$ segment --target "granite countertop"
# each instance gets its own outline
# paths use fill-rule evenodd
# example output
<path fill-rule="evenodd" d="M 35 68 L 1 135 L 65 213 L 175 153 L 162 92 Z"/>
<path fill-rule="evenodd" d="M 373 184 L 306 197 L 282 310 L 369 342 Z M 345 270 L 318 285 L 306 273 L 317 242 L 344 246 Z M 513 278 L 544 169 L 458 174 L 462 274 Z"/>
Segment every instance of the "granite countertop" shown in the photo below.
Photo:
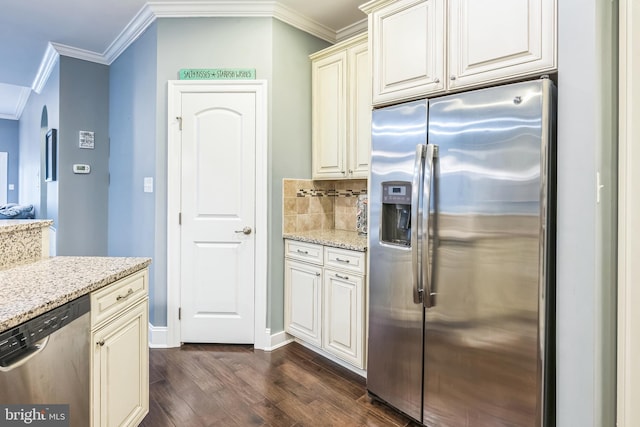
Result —
<path fill-rule="evenodd" d="M 354 231 L 336 230 L 318 230 L 314 231 L 289 233 L 284 233 L 282 238 L 293 240 L 324 245 L 343 249 L 366 252 L 368 244 L 368 240 L 366 235 L 361 235 Z"/>
<path fill-rule="evenodd" d="M 0 333 L 74 299 L 105 286 L 146 267 L 151 263 L 151 258 L 113 257 L 59 257 L 48 258 L 0 271 Z"/>
<path fill-rule="evenodd" d="M 40 228 L 47 227 L 53 224 L 53 220 L 45 219 L 47 220 L 33 219 L 2 219 L 0 222 L 0 233 L 7 233 L 19 230 L 27 230 Z"/>

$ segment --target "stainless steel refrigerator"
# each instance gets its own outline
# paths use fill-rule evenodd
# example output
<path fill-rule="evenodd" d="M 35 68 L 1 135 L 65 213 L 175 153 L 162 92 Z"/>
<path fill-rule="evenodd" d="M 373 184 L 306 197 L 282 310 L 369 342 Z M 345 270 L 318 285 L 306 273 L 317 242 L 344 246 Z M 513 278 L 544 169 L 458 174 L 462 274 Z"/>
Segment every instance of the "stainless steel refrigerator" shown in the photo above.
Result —
<path fill-rule="evenodd" d="M 534 80 L 387 107 L 373 111 L 369 233 L 370 266 L 369 283 L 369 323 L 367 387 L 371 396 L 385 402 L 427 426 L 442 427 L 551 426 L 554 396 L 554 253 L 555 87 L 549 79 Z"/>

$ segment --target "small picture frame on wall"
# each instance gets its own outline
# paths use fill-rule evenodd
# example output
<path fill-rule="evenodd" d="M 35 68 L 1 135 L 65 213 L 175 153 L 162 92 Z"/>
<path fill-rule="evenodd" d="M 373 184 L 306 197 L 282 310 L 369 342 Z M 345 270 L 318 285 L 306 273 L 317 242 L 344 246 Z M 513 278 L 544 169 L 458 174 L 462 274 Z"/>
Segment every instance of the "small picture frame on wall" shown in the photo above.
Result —
<path fill-rule="evenodd" d="M 45 181 L 56 181 L 57 153 L 57 129 L 50 129 L 46 135 L 46 148 L 45 171 Z"/>

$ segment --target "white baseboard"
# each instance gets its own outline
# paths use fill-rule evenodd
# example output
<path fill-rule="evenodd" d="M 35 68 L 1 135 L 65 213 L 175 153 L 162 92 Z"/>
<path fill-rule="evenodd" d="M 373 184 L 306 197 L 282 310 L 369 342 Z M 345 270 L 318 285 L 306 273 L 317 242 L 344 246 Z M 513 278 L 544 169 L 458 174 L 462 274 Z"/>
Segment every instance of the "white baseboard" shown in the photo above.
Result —
<path fill-rule="evenodd" d="M 149 348 L 168 348 L 168 328 L 165 326 L 154 326 L 149 322 Z"/>
<path fill-rule="evenodd" d="M 272 351 L 293 341 L 293 338 L 286 334 L 284 331 L 271 335 L 270 329 L 266 329 L 264 337 L 256 337 L 256 349 L 260 349 L 266 351 Z M 149 348 L 166 348 L 170 347 L 168 344 L 168 327 L 164 326 L 155 326 L 149 323 Z M 265 348 L 259 348 L 261 342 L 266 342 Z"/>
<path fill-rule="evenodd" d="M 288 344 L 293 341 L 293 338 L 288 335 L 284 331 L 271 335 L 270 330 L 271 329 L 267 329 L 267 334 L 270 338 L 270 345 L 262 350 L 267 351 L 272 351 L 278 348 Z"/>

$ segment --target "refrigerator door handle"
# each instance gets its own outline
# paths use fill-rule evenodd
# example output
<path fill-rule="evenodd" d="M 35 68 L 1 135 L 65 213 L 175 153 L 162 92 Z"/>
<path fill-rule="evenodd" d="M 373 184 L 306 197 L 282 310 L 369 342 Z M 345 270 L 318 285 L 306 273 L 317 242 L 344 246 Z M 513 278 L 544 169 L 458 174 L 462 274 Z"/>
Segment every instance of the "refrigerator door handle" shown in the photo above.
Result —
<path fill-rule="evenodd" d="M 424 181 L 422 184 L 423 202 L 422 217 L 422 232 L 424 236 L 421 252 L 422 258 L 420 262 L 422 269 L 421 273 L 424 284 L 423 286 L 426 287 L 426 297 L 423 293 L 423 303 L 426 308 L 434 307 L 435 303 L 435 294 L 432 290 L 432 279 L 430 266 L 429 251 L 430 240 L 429 237 L 430 215 L 431 199 L 431 189 L 435 171 L 434 162 L 438 155 L 438 145 L 429 144 L 426 147 L 424 166 Z"/>
<path fill-rule="evenodd" d="M 419 230 L 422 202 L 421 198 L 422 192 L 421 186 L 423 181 L 422 177 L 426 145 L 419 143 L 416 147 L 416 154 L 413 175 L 411 202 L 411 237 L 412 259 L 412 272 L 414 295 L 414 303 L 418 304 L 423 303 L 424 290 L 422 286 L 420 262 L 420 253 L 422 245 L 421 230 Z"/>

